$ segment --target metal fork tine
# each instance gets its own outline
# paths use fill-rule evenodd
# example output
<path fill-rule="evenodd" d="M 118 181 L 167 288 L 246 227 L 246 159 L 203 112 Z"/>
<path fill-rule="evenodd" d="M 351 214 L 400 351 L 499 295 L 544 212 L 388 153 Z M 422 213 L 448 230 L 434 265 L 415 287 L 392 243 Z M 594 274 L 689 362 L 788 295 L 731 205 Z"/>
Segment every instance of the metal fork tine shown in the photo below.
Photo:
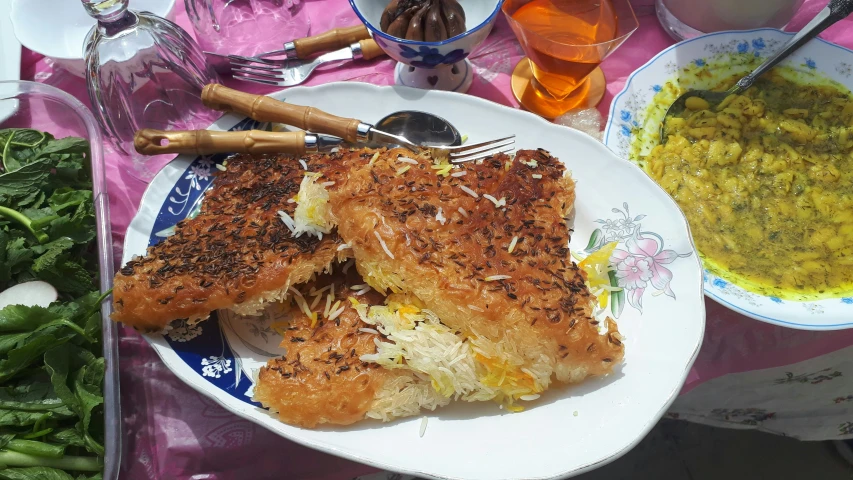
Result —
<path fill-rule="evenodd" d="M 279 82 L 278 81 L 261 79 L 259 78 L 255 78 L 248 76 L 239 75 L 237 72 L 233 75 L 238 79 L 266 85 L 278 86 Z"/>
<path fill-rule="evenodd" d="M 466 156 L 462 156 L 453 158 L 449 161 L 454 164 L 474 161 L 486 158 L 502 153 L 509 153 L 515 150 L 513 146 L 509 146 L 487 151 L 473 153 Z"/>
<path fill-rule="evenodd" d="M 250 57 L 235 55 L 228 55 L 227 57 L 230 62 L 242 62 L 252 64 L 266 65 L 284 67 L 288 66 L 288 64 L 292 61 L 284 59 L 271 59 L 255 57 Z"/>
<path fill-rule="evenodd" d="M 461 151 L 451 147 L 449 150 L 449 154 L 451 158 L 458 156 L 463 156 L 469 154 L 474 154 L 500 147 L 511 146 L 515 145 L 515 140 L 514 138 L 507 140 L 500 140 L 489 142 L 485 142 L 477 146 L 477 148 L 472 148 Z"/>
<path fill-rule="evenodd" d="M 242 70 L 249 69 L 267 72 L 280 73 L 283 68 L 274 66 L 265 66 L 257 64 L 250 64 L 233 61 L 229 64 L 231 64 L 232 70 L 240 69 Z"/>
<path fill-rule="evenodd" d="M 233 75 L 245 76 L 249 76 L 267 80 L 280 81 L 284 79 L 282 75 L 264 72 L 254 72 L 243 69 L 236 69 L 231 71 Z"/>
<path fill-rule="evenodd" d="M 475 144 L 458 146 L 459 147 L 450 147 L 449 150 L 454 153 L 463 152 L 488 146 L 501 142 L 511 140 L 514 144 L 515 134 L 507 137 L 492 140 Z"/>

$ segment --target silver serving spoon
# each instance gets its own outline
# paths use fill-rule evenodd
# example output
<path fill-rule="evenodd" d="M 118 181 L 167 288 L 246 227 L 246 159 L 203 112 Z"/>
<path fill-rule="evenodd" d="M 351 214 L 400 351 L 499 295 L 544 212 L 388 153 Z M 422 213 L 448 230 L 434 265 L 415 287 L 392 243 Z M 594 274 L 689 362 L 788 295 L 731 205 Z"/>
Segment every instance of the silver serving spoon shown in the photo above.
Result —
<path fill-rule="evenodd" d="M 400 111 L 388 115 L 379 120 L 374 126 L 378 129 L 405 138 L 415 145 L 428 146 L 459 146 L 462 142 L 462 138 L 458 130 L 446 120 L 436 115 L 420 111 Z"/>
<path fill-rule="evenodd" d="M 833 24 L 853 13 L 853 0 L 833 0 L 816 15 L 801 31 L 794 36 L 777 52 L 762 63 L 754 70 L 742 78 L 728 90 L 721 92 L 706 90 L 691 90 L 678 97 L 668 109 L 660 128 L 660 143 L 664 144 L 668 140 L 665 128 L 667 119 L 679 116 L 687 107 L 688 98 L 698 97 L 706 101 L 712 109 L 730 95 L 739 94 L 751 87 L 757 78 L 771 69 L 799 48 Z"/>

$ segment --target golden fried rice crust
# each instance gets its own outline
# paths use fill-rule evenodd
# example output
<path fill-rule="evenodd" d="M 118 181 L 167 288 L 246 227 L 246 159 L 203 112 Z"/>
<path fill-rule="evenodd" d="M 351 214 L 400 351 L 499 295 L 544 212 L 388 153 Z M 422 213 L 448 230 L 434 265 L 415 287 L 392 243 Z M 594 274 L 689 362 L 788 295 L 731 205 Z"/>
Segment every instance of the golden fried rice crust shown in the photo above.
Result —
<path fill-rule="evenodd" d="M 232 309 L 241 314 L 253 314 L 263 309 L 264 303 L 282 298 L 289 286 L 305 282 L 313 273 L 323 271 L 335 260 L 346 256 L 347 251 L 336 251 L 341 239 L 335 233 L 320 240 L 307 234 L 295 239 L 277 214 L 280 209 L 293 216 L 296 204 L 286 202 L 296 195 L 305 172 L 298 161 L 292 157 L 239 155 L 230 159 L 225 172 L 217 172 L 212 189 L 207 191 L 198 217 L 183 220 L 176 225 L 174 234 L 148 249 L 146 256 L 129 261 L 114 277 L 112 318 L 143 331 L 160 331 L 170 322 L 177 319 L 201 320 L 217 309 Z M 310 169 L 322 169 L 329 158 L 324 155 L 304 157 Z"/>
<path fill-rule="evenodd" d="M 543 355 L 553 364 L 558 380 L 575 383 L 590 375 L 607 374 L 623 357 L 624 349 L 614 322 L 610 322 L 608 335 L 600 335 L 591 311 L 594 300 L 584 282 L 584 275 L 569 255 L 569 232 L 565 219 L 575 203 L 574 184 L 561 162 L 543 150 L 519 151 L 513 160 L 503 154 L 486 160 L 481 164 L 465 163 L 452 172 L 466 171 L 464 177 L 438 176 L 430 158 L 416 156 L 404 149 L 381 151 L 370 166 L 371 155 L 357 151 L 346 153 L 323 172 L 335 184 L 330 188 L 330 203 L 338 224 L 338 233 L 352 248 L 358 269 L 371 286 L 414 293 L 451 328 L 496 342 L 513 342 L 531 363 L 540 360 Z M 398 172 L 409 163 L 398 161 L 402 156 L 419 162 L 403 173 Z M 498 207 L 483 194 L 506 200 L 506 205 Z M 476 199 L 462 189 L 463 185 L 478 193 Z M 508 248 L 514 237 L 519 237 L 511 254 Z M 511 278 L 489 281 L 494 275 L 506 275 Z M 437 219 L 439 208 L 447 221 L 443 224 Z M 386 252 L 377 233 L 391 254 Z"/>

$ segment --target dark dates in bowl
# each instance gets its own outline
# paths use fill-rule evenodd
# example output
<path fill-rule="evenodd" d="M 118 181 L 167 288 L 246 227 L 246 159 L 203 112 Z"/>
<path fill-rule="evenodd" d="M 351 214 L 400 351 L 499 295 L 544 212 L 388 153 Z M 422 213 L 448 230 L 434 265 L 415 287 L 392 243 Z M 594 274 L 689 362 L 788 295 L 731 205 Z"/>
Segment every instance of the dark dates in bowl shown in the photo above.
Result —
<path fill-rule="evenodd" d="M 489 35 L 500 9 L 501 0 L 349 0 L 352 8 L 366 26 L 379 46 L 392 58 L 398 62 L 394 73 L 396 84 L 417 88 L 466 92 L 473 80 L 473 67 L 467 58 Z"/>
<path fill-rule="evenodd" d="M 391 0 L 381 15 L 380 26 L 382 31 L 394 37 L 417 41 L 440 42 L 457 36 L 465 32 L 465 13 L 463 8 L 457 0 Z"/>

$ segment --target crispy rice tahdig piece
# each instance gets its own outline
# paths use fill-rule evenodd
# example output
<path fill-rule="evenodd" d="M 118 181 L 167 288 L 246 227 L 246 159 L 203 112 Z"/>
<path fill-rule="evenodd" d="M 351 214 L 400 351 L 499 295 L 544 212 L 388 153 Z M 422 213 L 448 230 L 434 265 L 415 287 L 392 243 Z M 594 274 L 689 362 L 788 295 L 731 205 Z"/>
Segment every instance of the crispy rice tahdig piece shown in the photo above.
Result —
<path fill-rule="evenodd" d="M 284 423 L 311 429 L 321 424 L 348 425 L 363 419 L 386 380 L 394 374 L 374 363 L 361 362 L 359 356 L 376 352 L 375 338 L 382 339 L 380 335 L 359 329 L 371 327 L 361 320 L 348 299 L 352 297 L 363 303 L 381 304 L 384 296 L 372 290 L 359 296 L 348 287 L 365 283 L 353 268 L 345 275 L 341 273 L 325 274 L 300 289 L 306 293 L 310 287 L 319 290 L 334 282 L 335 290 L 331 302 L 340 313 L 332 319 L 333 312 L 323 319 L 322 312 L 329 290 L 323 293 L 319 303 L 320 317 L 315 320 L 306 315 L 297 304 L 292 311 L 294 316 L 284 334 L 281 346 L 288 351 L 283 358 L 272 359 L 259 372 L 253 399 L 277 414 Z"/>
<path fill-rule="evenodd" d="M 513 160 L 503 154 L 486 160 L 480 164 L 467 163 L 453 169 L 434 167 L 432 159 L 417 156 L 405 149 L 392 149 L 373 156 L 359 150 L 346 153 L 323 172 L 334 183 L 330 188 L 330 206 L 341 237 L 352 247 L 358 270 L 370 285 L 381 291 L 413 293 L 448 326 L 462 332 L 485 349 L 483 363 L 500 362 L 513 356 L 524 360 L 515 366 L 537 380 L 536 390 L 546 389 L 553 372 L 561 382 L 578 382 L 591 375 L 607 374 L 623 359 L 624 349 L 615 322 L 608 321 L 608 333 L 601 335 L 591 313 L 595 299 L 584 283 L 585 276 L 569 256 L 569 231 L 564 219 L 573 208 L 575 183 L 566 174 L 563 164 L 543 150 L 519 151 Z"/>
<path fill-rule="evenodd" d="M 183 220 L 176 225 L 174 234 L 148 249 L 146 256 L 129 261 L 114 277 L 114 311 L 112 318 L 146 332 L 159 331 L 175 319 L 203 320 L 216 309 L 229 309 L 244 315 L 258 314 L 267 303 L 285 298 L 289 286 L 307 281 L 314 273 L 326 270 L 335 259 L 342 260 L 350 251 L 337 249 L 341 242 L 335 233 L 318 238 L 308 234 L 295 238 L 276 212 L 282 210 L 293 216 L 297 204 L 286 202 L 297 194 L 305 172 L 297 158 L 285 156 L 258 156 L 240 155 L 229 160 L 226 171 L 217 173 L 212 189 L 207 192 L 198 217 Z M 303 157 L 310 170 L 321 169 L 329 159 L 325 154 Z"/>
<path fill-rule="evenodd" d="M 423 409 L 433 410 L 450 402 L 451 398 L 438 393 L 431 384 L 430 378 L 407 369 L 404 364 L 394 364 L 392 369 L 360 358 L 377 352 L 377 344 L 388 340 L 372 326 L 362 320 L 354 305 L 364 307 L 382 305 L 385 298 L 366 286 L 354 267 L 346 274 L 337 270 L 301 287 L 302 294 L 291 296 L 297 305 L 291 312 L 293 316 L 283 335 L 282 346 L 288 351 L 284 357 L 270 360 L 259 372 L 254 389 L 254 399 L 277 414 L 282 422 L 305 428 L 314 428 L 320 425 L 347 425 L 369 418 L 385 421 L 418 414 Z"/>

